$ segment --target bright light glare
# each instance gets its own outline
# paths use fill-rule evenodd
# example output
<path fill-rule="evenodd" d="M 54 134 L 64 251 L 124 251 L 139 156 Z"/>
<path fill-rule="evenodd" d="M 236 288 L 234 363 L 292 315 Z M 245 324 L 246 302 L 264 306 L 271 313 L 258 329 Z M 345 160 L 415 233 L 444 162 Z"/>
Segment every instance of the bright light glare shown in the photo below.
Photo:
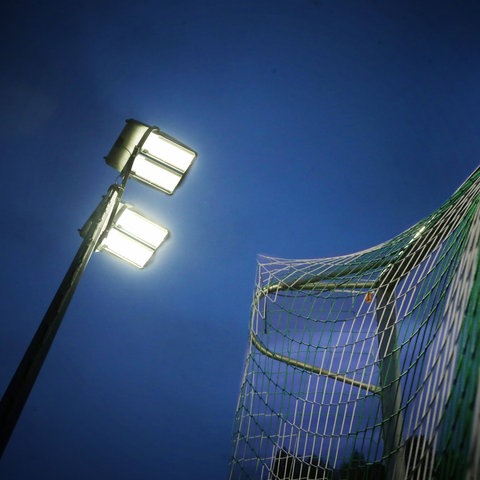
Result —
<path fill-rule="evenodd" d="M 120 210 L 112 226 L 98 248 L 98 250 L 104 250 L 140 268 L 144 267 L 158 248 L 168 235 L 168 230 L 144 217 L 144 216 L 132 210 L 126 204 L 120 204 Z"/>
<path fill-rule="evenodd" d="M 173 193 L 173 192 L 179 183 L 182 177 L 182 175 L 175 172 L 164 167 L 159 163 L 151 161 L 141 154 L 138 154 L 134 162 L 132 169 L 132 175 L 139 180 L 144 182 L 169 194 Z"/>
<path fill-rule="evenodd" d="M 154 249 L 158 248 L 168 234 L 168 230 L 154 223 L 131 209 L 125 208 L 115 223 L 115 228 L 120 230 L 137 239 Z"/>
<path fill-rule="evenodd" d="M 137 241 L 131 237 L 114 228 L 112 228 L 102 243 L 100 248 L 105 250 L 140 268 L 143 268 L 155 251 L 149 247 Z"/>
<path fill-rule="evenodd" d="M 151 127 L 141 122 L 131 119 L 127 123 L 105 159 L 107 163 L 128 178 L 128 175 L 144 183 L 160 190 L 168 194 L 172 194 L 198 154 L 190 148 L 155 127 Z M 128 162 L 133 160 L 133 165 Z"/>
<path fill-rule="evenodd" d="M 146 152 L 150 155 L 159 159 L 172 167 L 182 173 L 184 173 L 189 167 L 196 155 L 196 153 L 183 146 L 176 143 L 164 137 L 157 133 L 152 132 L 147 138 L 143 145 L 142 150 Z"/>

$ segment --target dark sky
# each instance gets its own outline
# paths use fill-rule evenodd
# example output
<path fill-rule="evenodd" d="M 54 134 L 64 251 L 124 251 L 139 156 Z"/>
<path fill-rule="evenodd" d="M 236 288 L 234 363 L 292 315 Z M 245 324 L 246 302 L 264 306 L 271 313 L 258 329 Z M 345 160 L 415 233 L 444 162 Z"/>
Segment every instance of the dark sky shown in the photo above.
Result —
<path fill-rule="evenodd" d="M 81 241 L 77 232 L 117 175 L 103 160 L 129 117 L 157 126 L 199 151 L 198 158 L 180 189 L 171 198 L 131 181 L 123 198 L 170 229 L 171 236 L 147 269 L 139 271 L 105 254 L 93 255 L 0 465 L 1 479 L 215 479 L 227 478 L 233 421 L 247 345 L 249 317 L 257 254 L 294 258 L 315 258 L 355 252 L 390 239 L 439 207 L 478 165 L 480 146 L 480 6 L 479 2 L 270 0 L 218 1 L 152 1 L 38 2 L 17 0 L 1 8 L 0 131 L 3 170 L 0 177 L 1 251 L 0 388 L 4 390 Z"/>

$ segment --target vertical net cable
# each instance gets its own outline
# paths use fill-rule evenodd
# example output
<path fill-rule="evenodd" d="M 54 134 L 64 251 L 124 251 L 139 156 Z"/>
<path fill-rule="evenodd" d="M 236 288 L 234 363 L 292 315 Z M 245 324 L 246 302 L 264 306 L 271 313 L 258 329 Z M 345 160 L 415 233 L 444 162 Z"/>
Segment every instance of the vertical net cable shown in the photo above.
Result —
<path fill-rule="evenodd" d="M 291 260 L 263 256 L 259 257 L 251 314 L 248 350 L 235 418 L 230 480 L 343 479 L 480 479 L 480 374 L 479 329 L 480 276 L 478 270 L 480 223 L 480 169 L 477 169 L 443 206 L 428 217 L 393 239 L 371 249 L 349 255 L 321 259 Z"/>

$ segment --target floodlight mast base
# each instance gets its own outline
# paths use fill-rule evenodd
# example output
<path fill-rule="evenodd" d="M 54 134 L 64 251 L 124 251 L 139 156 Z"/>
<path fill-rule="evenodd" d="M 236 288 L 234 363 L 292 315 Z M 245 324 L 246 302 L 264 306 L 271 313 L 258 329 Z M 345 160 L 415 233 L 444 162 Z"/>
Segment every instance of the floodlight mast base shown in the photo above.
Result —
<path fill-rule="evenodd" d="M 84 239 L 78 250 L 45 315 L 8 386 L 0 402 L 0 459 L 2 456 L 47 355 L 66 311 L 84 270 L 102 235 L 108 227 L 123 194 L 124 185 L 112 185 L 84 227 Z"/>

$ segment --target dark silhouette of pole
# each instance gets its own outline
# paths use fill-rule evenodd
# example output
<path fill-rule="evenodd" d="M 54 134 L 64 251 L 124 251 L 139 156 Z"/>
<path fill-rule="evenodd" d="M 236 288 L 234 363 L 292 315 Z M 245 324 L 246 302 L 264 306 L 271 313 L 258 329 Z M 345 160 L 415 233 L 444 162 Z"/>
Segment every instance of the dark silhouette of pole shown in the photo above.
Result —
<path fill-rule="evenodd" d="M 0 458 L 1 458 L 40 371 L 83 272 L 90 258 L 102 235 L 106 231 L 120 199 L 123 189 L 123 185 L 112 185 L 107 194 L 102 200 L 93 213 L 81 233 L 84 239 L 78 250 L 45 315 L 8 386 L 0 402 Z"/>

